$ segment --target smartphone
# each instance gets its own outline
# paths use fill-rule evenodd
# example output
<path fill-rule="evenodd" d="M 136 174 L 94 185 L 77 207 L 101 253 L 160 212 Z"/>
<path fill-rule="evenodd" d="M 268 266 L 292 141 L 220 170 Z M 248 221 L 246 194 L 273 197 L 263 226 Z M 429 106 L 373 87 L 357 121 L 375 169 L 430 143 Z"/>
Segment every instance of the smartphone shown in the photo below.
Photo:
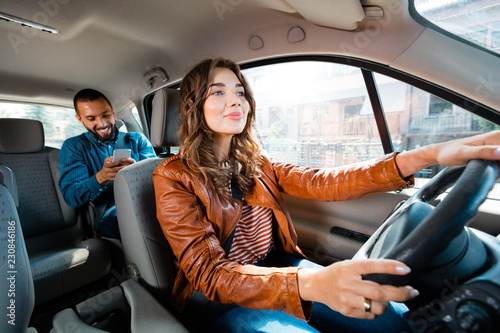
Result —
<path fill-rule="evenodd" d="M 122 160 L 124 158 L 129 158 L 131 155 L 131 149 L 115 149 L 113 152 L 113 162 L 117 162 Z"/>

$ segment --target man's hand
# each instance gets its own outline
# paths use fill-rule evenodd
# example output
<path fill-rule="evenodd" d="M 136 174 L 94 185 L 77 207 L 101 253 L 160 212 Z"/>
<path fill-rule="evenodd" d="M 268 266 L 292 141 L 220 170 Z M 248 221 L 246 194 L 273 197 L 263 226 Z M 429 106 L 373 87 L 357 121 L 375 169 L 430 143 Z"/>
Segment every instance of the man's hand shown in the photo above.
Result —
<path fill-rule="evenodd" d="M 135 163 L 135 160 L 131 158 L 123 158 L 121 161 L 115 162 L 112 161 L 113 157 L 109 157 L 104 160 L 104 164 L 102 168 L 96 175 L 97 182 L 101 185 L 106 185 L 108 182 L 113 181 L 118 171 L 131 164 Z"/>

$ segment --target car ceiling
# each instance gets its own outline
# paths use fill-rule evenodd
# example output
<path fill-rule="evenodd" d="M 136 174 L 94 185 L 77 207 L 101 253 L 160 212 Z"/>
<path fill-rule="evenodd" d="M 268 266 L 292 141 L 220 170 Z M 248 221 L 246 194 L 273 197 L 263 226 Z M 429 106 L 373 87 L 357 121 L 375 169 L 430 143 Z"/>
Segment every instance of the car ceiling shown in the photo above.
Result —
<path fill-rule="evenodd" d="M 360 3 L 350 0 L 271 0 L 182 0 L 160 0 L 142 1 L 120 0 L 42 0 L 38 1 L 4 0 L 0 3 L 0 12 L 41 23 L 59 30 L 60 34 L 49 34 L 0 19 L 0 32 L 2 47 L 0 51 L 0 100 L 32 102 L 71 106 L 74 92 L 87 87 L 97 88 L 107 94 L 118 111 L 132 101 L 139 105 L 145 96 L 162 85 L 177 82 L 191 65 L 204 58 L 218 55 L 232 58 L 240 63 L 286 55 L 309 54 L 335 54 L 367 59 L 418 76 L 422 76 L 459 92 L 473 99 L 477 98 L 470 88 L 482 80 L 474 71 L 484 71 L 484 63 L 496 63 L 499 57 L 482 53 L 471 47 L 466 47 L 423 27 L 409 18 L 408 2 L 391 0 L 364 0 Z M 167 72 L 170 80 L 163 82 L 154 81 L 155 85 L 149 89 L 144 78 L 145 73 L 159 66 Z M 481 95 L 483 103 L 500 110 L 500 94 L 491 92 L 500 88 L 495 86 L 487 96 Z M 293 27 L 301 27 L 306 37 L 300 41 L 290 41 L 287 36 Z M 249 47 L 249 39 L 256 35 L 263 41 L 263 47 L 254 50 Z M 477 52 L 478 64 L 467 64 L 467 70 L 462 74 L 466 57 Z M 425 50 L 440 47 L 448 54 L 445 62 L 441 57 Z M 500 83 L 499 72 L 480 74 L 491 80 Z M 383 12 L 383 18 L 364 16 L 368 9 L 376 9 L 375 14 Z M 436 74 L 436 68 L 443 69 L 447 75 Z M 363 11 L 360 23 L 359 8 Z"/>

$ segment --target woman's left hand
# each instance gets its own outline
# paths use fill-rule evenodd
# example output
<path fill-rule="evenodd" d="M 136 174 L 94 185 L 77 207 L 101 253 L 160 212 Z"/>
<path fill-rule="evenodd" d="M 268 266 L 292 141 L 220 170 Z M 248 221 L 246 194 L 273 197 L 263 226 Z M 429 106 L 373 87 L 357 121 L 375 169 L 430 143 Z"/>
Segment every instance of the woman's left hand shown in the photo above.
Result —
<path fill-rule="evenodd" d="M 494 131 L 471 137 L 456 140 L 440 144 L 441 149 L 438 149 L 436 162 L 445 166 L 464 165 L 471 159 L 498 160 L 500 159 L 500 131 Z"/>
<path fill-rule="evenodd" d="M 422 169 L 435 164 L 440 164 L 446 166 L 454 166 L 465 165 L 470 159 L 500 160 L 500 131 L 493 131 L 475 136 L 430 145 L 409 151 L 402 152 L 396 156 L 396 162 L 402 178 L 409 176 Z"/>

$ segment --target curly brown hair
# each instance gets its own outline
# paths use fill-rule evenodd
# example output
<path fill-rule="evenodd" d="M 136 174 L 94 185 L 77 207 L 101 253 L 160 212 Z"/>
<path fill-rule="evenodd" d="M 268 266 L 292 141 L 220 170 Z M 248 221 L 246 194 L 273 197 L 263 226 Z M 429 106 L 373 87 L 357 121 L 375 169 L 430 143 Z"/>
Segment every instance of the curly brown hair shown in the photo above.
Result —
<path fill-rule="evenodd" d="M 180 86 L 180 99 L 179 106 L 181 118 L 181 125 L 179 130 L 180 148 L 180 155 L 185 164 L 192 170 L 201 172 L 206 179 L 211 178 L 218 192 L 227 196 L 231 196 L 228 185 L 230 178 L 230 171 L 222 167 L 216 159 L 214 137 L 214 133 L 208 126 L 204 116 L 203 107 L 209 92 L 209 87 L 214 77 L 214 68 L 226 68 L 234 72 L 244 89 L 246 98 L 250 106 L 247 118 L 247 122 L 242 132 L 232 137 L 229 157 L 232 165 L 233 180 L 243 193 L 247 193 L 251 190 L 260 174 L 260 168 L 262 161 L 260 153 L 260 146 L 253 125 L 255 118 L 255 102 L 249 86 L 242 74 L 239 65 L 231 60 L 219 57 L 214 59 L 206 59 L 195 65 L 183 79 Z"/>

